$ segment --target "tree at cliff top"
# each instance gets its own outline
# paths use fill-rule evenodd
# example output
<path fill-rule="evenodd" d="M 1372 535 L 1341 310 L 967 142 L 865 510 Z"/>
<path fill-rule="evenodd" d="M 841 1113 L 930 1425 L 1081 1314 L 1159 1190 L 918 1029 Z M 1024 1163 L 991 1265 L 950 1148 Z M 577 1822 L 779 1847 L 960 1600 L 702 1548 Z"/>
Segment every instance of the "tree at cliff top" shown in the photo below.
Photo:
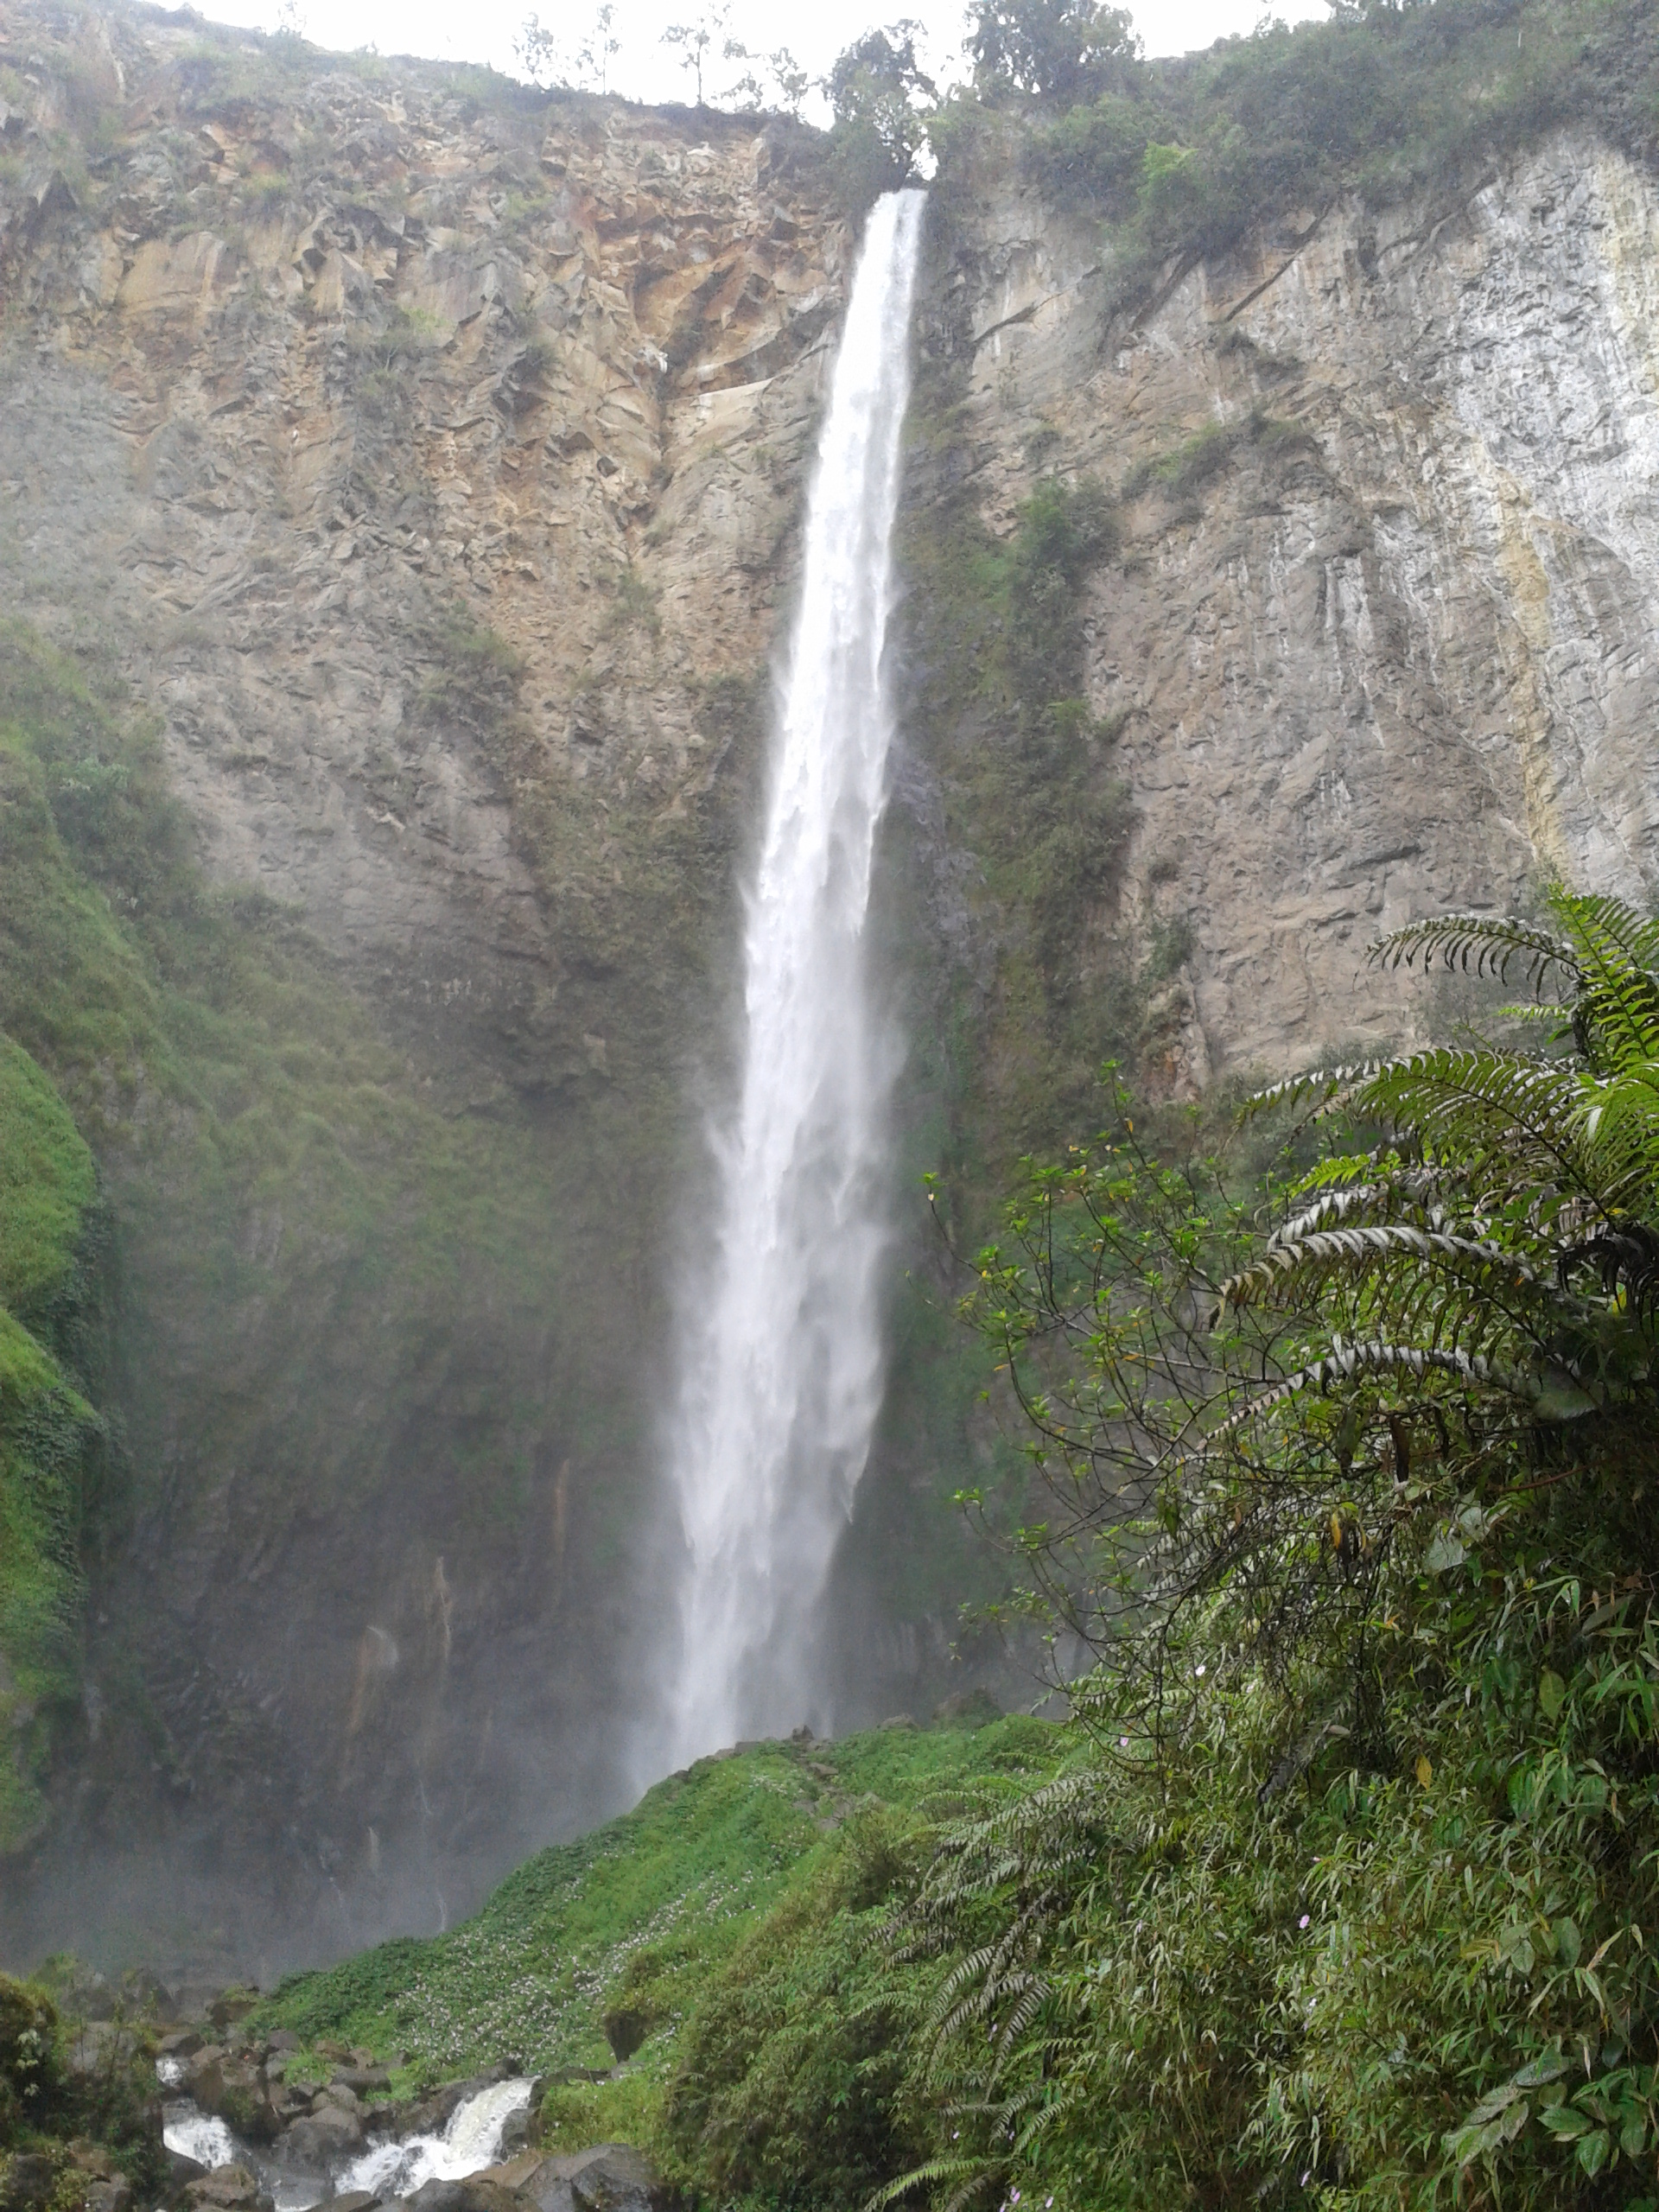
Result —
<path fill-rule="evenodd" d="M 993 94 L 1004 86 L 1029 96 L 1068 105 L 1099 96 L 1122 78 L 1122 66 L 1141 51 L 1128 11 L 1093 3 L 1093 0 L 980 0 L 970 11 L 967 49 L 974 63 L 976 86 Z"/>
<path fill-rule="evenodd" d="M 1526 973 L 1532 1015 L 1572 1049 L 1449 1048 L 1283 1086 L 1263 1103 L 1313 1099 L 1318 1157 L 1283 1171 L 1265 1244 L 1220 1160 L 1154 1158 L 1123 1111 L 1117 1129 L 1032 1179 L 969 1300 L 1027 1414 L 1039 1510 L 1015 1536 L 1033 1611 L 1092 1645 L 1099 1663 L 1072 1694 L 1097 1751 L 1091 1769 L 950 1834 L 908 1916 L 905 1955 L 953 1961 L 921 2025 L 931 2092 L 960 2116 L 958 2144 L 924 2171 L 936 2183 L 1150 2212 L 1195 2188 L 1207 2202 L 1354 2206 L 1651 2204 L 1659 2125 L 1659 1560 L 1651 1506 L 1659 1471 L 1659 928 L 1609 901 L 1553 893 L 1543 925 L 1472 919 L 1401 931 L 1378 955 Z"/>
<path fill-rule="evenodd" d="M 922 26 L 912 19 L 902 19 L 883 29 L 871 30 L 841 54 L 823 83 L 836 114 L 832 148 L 843 194 L 850 204 L 861 208 L 883 192 L 898 189 L 910 181 L 926 137 L 925 108 L 937 96 L 936 87 L 920 67 L 915 44 Z"/>
<path fill-rule="evenodd" d="M 1091 10 L 1084 0 L 984 0 L 974 15 L 975 86 L 934 118 L 931 135 L 944 181 L 972 169 L 976 134 L 987 108 L 1029 113 L 1028 160 L 1049 194 L 1106 218 L 1118 289 L 1126 300 L 1145 289 L 1172 261 L 1217 255 L 1236 245 L 1255 226 L 1292 217 L 1303 226 L 1345 191 L 1379 207 L 1425 187 L 1441 186 L 1563 125 L 1580 124 L 1647 162 L 1659 153 L 1659 11 L 1649 0 L 1604 0 L 1594 7 L 1563 7 L 1558 0 L 1423 0 L 1423 4 L 1344 6 L 1327 22 L 1290 26 L 1267 16 L 1255 34 L 1176 60 L 1141 61 L 1113 10 Z"/>

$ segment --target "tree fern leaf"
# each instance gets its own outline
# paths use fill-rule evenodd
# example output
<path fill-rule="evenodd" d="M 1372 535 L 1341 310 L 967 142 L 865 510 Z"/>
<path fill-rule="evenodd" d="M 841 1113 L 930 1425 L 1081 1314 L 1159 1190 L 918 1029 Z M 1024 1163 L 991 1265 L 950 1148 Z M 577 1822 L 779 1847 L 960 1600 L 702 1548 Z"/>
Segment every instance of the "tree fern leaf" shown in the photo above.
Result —
<path fill-rule="evenodd" d="M 1411 924 L 1384 936 L 1368 949 L 1370 963 L 1396 969 L 1402 964 L 1411 967 L 1421 954 L 1425 971 L 1438 960 L 1445 968 L 1506 980 L 1509 965 L 1519 957 L 1534 988 L 1553 964 L 1576 979 L 1580 972 L 1576 950 L 1571 941 L 1517 918 L 1456 914 Z"/>

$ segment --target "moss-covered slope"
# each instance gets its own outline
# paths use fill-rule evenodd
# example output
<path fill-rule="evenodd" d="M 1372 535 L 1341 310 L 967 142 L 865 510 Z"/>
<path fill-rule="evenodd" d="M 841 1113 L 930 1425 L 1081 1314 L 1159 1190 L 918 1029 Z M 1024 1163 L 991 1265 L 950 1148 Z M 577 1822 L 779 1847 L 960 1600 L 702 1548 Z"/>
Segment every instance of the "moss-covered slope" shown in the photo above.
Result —
<path fill-rule="evenodd" d="M 885 1967 L 880 1923 L 914 1869 L 926 1816 L 988 1789 L 1017 1794 L 1046 1777 L 1074 1747 L 1059 1729 L 1031 1719 L 969 1716 L 956 1725 L 888 1726 L 839 1740 L 771 1742 L 702 1762 L 653 1788 L 633 1811 L 575 1842 L 542 1853 L 501 1885 L 474 1919 L 435 1940 L 395 1942 L 282 1986 L 255 2021 L 402 2058 L 407 2088 L 505 2059 L 551 2077 L 542 2120 L 549 2139 L 575 2145 L 620 2137 L 650 2148 L 700 2189 L 752 2182 L 771 2157 L 807 2157 L 818 2202 L 844 2196 L 822 2163 L 830 2142 L 790 2145 L 791 2123 L 842 2133 L 836 2168 L 858 2166 L 851 2043 L 861 2035 L 853 1981 L 866 1976 L 873 1996 Z M 891 2022 L 869 2047 L 895 2041 Z"/>
<path fill-rule="evenodd" d="M 84 1493 L 101 1426 L 59 1355 L 72 1340 L 83 1287 L 81 1255 L 97 1186 L 92 1155 L 49 1081 L 25 1052 L 0 1034 L 0 1853 L 16 1850 L 39 1833 L 47 1815 L 41 1784 L 50 1767 L 55 1723 L 78 1694 L 82 1578 L 79 1552 Z"/>
<path fill-rule="evenodd" d="M 18 1532 L 7 1571 L 5 1649 L 17 1697 L 77 1707 L 57 1736 L 101 1777 L 79 1843 L 114 1845 L 140 1873 L 145 1842 L 174 1834 L 193 1795 L 212 1801 L 188 1824 L 267 1905 L 271 1824 L 310 1836 L 299 1855 L 353 1873 L 420 1802 L 442 1802 L 464 1740 L 469 1796 L 483 1779 L 499 1832 L 548 1813 L 515 1800 L 505 1712 L 493 1765 L 467 1660 L 481 1629 L 473 1591 L 489 1580 L 507 1626 L 569 1635 L 571 1564 L 616 1554 L 632 1508 L 625 1486 L 570 1497 L 560 1474 L 605 1395 L 569 1343 L 575 1249 L 604 1215 L 606 1195 L 568 1162 L 570 1133 L 496 1097 L 483 1112 L 440 1096 L 303 930 L 267 899 L 213 892 L 194 862 L 189 824 L 168 793 L 152 728 L 124 696 L 15 621 L 0 629 L 0 1025 L 5 1033 L 0 1279 L 8 1304 L 8 1466 L 50 1465 L 51 1481 L 13 1471 L 6 1495 Z M 92 1419 L 52 1363 L 67 1351 L 86 1362 L 111 1427 L 94 1511 L 82 1516 L 76 1487 Z M 40 1827 L 45 1719 L 31 1723 L 29 1782 L 4 1839 L 13 1847 Z M 108 1248 L 89 1274 L 81 1263 L 95 1181 L 89 1142 L 101 1157 Z M 257 1694 L 201 1662 L 217 1630 L 240 1643 Z M 103 1624 L 83 1653 L 72 1629 L 83 1568 L 99 1581 Z M 322 1628 L 294 1649 L 286 1583 Z M 584 1693 L 578 1627 L 562 1671 L 567 1694 Z M 602 1455 L 614 1466 L 628 1447 L 623 1412 Z M 542 1720 L 550 1745 L 560 1735 L 556 1687 Z"/>

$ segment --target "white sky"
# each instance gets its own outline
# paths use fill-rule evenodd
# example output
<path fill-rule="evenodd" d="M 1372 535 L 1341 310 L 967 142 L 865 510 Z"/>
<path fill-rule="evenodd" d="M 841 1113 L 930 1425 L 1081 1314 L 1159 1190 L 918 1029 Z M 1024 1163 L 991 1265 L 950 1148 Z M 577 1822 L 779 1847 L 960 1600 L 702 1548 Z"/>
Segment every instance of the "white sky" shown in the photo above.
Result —
<path fill-rule="evenodd" d="M 463 7 L 450 0 L 198 0 L 212 19 L 271 31 L 286 19 L 315 44 L 339 51 L 372 46 L 381 52 L 484 62 L 518 75 L 513 41 L 532 9 L 563 45 L 575 50 L 591 35 L 594 10 L 588 0 L 472 0 Z M 958 74 L 964 15 L 962 0 L 817 0 L 802 11 L 772 0 L 730 0 L 727 35 L 762 54 L 785 45 L 814 77 L 825 73 L 838 53 L 872 25 L 911 15 L 925 26 L 925 58 L 941 83 Z M 610 90 L 651 102 L 689 99 L 692 86 L 674 50 L 660 42 L 664 28 L 705 14 L 710 0 L 614 0 L 614 29 L 622 47 L 611 65 Z M 1131 10 L 1148 55 L 1177 54 L 1207 46 L 1219 37 L 1250 31 L 1265 11 L 1294 22 L 1325 14 L 1322 0 L 1149 0 Z M 742 67 L 715 60 L 705 68 L 705 96 L 715 103 Z"/>

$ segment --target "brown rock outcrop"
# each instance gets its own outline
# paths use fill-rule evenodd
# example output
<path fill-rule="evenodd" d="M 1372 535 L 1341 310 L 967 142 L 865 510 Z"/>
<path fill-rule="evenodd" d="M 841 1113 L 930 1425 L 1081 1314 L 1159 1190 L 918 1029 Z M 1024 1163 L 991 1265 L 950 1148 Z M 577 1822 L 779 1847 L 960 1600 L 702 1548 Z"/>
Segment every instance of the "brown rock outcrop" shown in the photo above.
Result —
<path fill-rule="evenodd" d="M 1498 175 L 1373 216 L 1355 199 L 1287 221 L 1224 262 L 1182 269 L 1137 312 L 1114 312 L 1098 228 L 1001 174 L 952 210 L 938 237 L 929 311 L 934 351 L 962 373 L 958 435 L 984 518 L 1001 529 L 1041 472 L 1090 473 L 1125 500 L 1123 550 L 1090 585 L 1086 683 L 1090 705 L 1121 728 L 1115 756 L 1136 810 L 1122 900 L 1142 943 L 1160 921 L 1190 923 L 1195 944 L 1172 993 L 1183 1009 L 1166 1077 L 1188 1091 L 1226 1068 L 1306 1060 L 1324 1047 L 1421 1035 L 1433 1004 L 1408 977 L 1359 982 L 1366 943 L 1382 931 L 1431 911 L 1515 906 L 1545 872 L 1645 900 L 1659 890 L 1659 523 L 1649 493 L 1659 464 L 1656 179 L 1626 158 L 1580 138 L 1556 138 Z"/>

